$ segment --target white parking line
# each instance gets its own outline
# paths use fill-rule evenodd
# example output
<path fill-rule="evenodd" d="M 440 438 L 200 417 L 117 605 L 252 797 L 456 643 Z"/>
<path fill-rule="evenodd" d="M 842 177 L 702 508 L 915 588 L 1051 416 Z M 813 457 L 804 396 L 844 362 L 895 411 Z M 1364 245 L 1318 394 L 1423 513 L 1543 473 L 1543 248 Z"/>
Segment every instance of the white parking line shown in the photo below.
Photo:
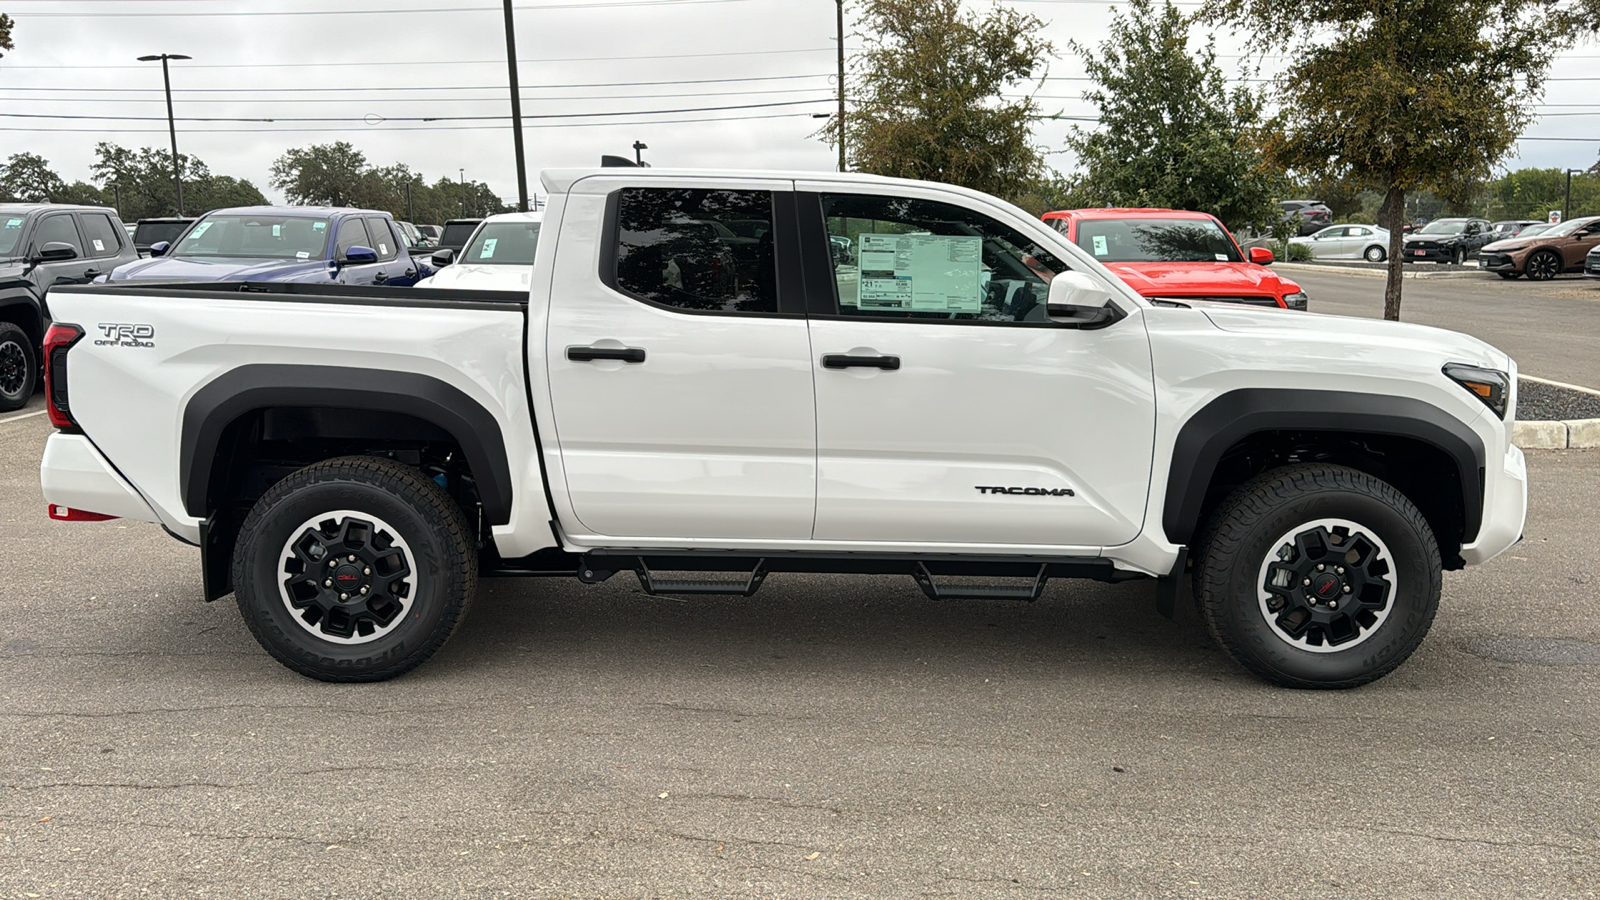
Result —
<path fill-rule="evenodd" d="M 0 425 L 18 421 L 46 414 L 48 410 L 36 410 L 36 411 L 19 415 L 4 419 L 0 419 Z"/>

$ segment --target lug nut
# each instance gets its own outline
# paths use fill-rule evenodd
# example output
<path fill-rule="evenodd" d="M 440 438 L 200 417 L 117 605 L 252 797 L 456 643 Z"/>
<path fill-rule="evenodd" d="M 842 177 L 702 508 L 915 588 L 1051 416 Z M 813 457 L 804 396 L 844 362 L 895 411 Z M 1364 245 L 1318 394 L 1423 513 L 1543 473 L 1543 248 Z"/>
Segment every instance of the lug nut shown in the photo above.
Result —
<path fill-rule="evenodd" d="M 348 555 L 348 562 L 355 562 L 358 558 L 353 554 Z"/>
<path fill-rule="evenodd" d="M 1307 579 L 1303 579 L 1302 584 L 1304 586 L 1309 586 L 1311 582 L 1309 578 L 1305 578 Z"/>
<path fill-rule="evenodd" d="M 327 579 L 324 583 L 324 587 L 332 587 L 333 583 L 332 579 Z"/>
<path fill-rule="evenodd" d="M 363 569 L 363 575 L 370 575 L 372 570 L 368 567 Z"/>
<path fill-rule="evenodd" d="M 1316 568 L 1317 572 L 1321 572 L 1325 570 L 1325 564 L 1318 564 Z"/>
<path fill-rule="evenodd" d="M 368 586 L 364 586 L 360 588 L 360 594 L 364 595 L 368 594 L 369 590 Z"/>
<path fill-rule="evenodd" d="M 344 601 L 349 599 L 349 593 L 340 593 L 340 601 Z"/>
<path fill-rule="evenodd" d="M 1335 568 L 1336 574 L 1342 575 L 1345 574 L 1345 569 L 1341 566 Z"/>
<path fill-rule="evenodd" d="M 1337 600 L 1331 600 L 1327 603 L 1330 609 L 1337 609 Z"/>
<path fill-rule="evenodd" d="M 1351 593 L 1352 589 L 1348 584 L 1343 587 L 1343 593 L 1347 594 Z"/>

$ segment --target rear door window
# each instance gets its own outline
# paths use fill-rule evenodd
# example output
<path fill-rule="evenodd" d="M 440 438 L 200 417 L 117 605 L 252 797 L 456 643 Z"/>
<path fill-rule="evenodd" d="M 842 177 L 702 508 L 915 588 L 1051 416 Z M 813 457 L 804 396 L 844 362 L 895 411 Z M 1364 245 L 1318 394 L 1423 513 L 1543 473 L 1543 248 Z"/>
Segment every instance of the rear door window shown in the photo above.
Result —
<path fill-rule="evenodd" d="M 377 243 L 370 246 L 377 251 L 379 260 L 386 261 L 394 259 L 398 254 L 400 246 L 391 229 L 388 220 L 381 217 L 373 216 L 365 219 L 370 238 Z"/>
<path fill-rule="evenodd" d="M 771 191 L 628 187 L 619 192 L 615 241 L 614 285 L 625 293 L 649 302 L 679 309 L 733 313 L 776 313 L 778 308 Z"/>
<path fill-rule="evenodd" d="M 87 243 L 88 255 L 94 257 L 116 257 L 122 248 L 122 238 L 108 215 L 101 213 L 88 212 L 79 214 Z"/>

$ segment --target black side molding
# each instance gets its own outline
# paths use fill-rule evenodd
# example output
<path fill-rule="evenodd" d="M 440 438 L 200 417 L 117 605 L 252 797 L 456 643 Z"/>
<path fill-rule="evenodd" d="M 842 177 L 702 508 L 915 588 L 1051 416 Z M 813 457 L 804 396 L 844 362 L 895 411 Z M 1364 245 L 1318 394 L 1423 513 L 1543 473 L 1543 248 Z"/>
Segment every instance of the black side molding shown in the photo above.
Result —
<path fill-rule="evenodd" d="M 1165 497 L 1163 524 L 1168 541 L 1185 545 L 1192 544 L 1210 480 L 1225 450 L 1249 435 L 1274 431 L 1331 432 L 1391 436 L 1417 440 L 1440 450 L 1457 463 L 1464 516 L 1462 543 L 1473 541 L 1481 524 L 1485 450 L 1479 437 L 1464 423 L 1440 408 L 1413 398 L 1350 392 L 1297 389 L 1241 389 L 1221 395 L 1192 416 L 1180 430 L 1174 446 Z"/>
<path fill-rule="evenodd" d="M 226 372 L 199 390 L 184 408 L 179 472 L 184 505 L 189 514 L 201 518 L 210 517 L 209 494 L 216 454 L 226 428 L 242 416 L 255 411 L 274 408 L 310 408 L 370 410 L 410 415 L 444 430 L 460 445 L 478 484 L 485 520 L 493 526 L 509 522 L 514 487 L 503 434 L 492 413 L 462 391 L 436 378 L 413 373 L 344 367 L 258 364 L 242 366 Z"/>

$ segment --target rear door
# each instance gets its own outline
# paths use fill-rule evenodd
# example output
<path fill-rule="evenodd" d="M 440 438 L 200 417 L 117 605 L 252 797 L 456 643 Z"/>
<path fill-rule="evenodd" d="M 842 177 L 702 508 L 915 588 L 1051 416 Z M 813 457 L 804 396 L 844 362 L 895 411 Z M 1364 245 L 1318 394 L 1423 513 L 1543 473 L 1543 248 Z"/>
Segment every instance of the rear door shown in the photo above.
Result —
<path fill-rule="evenodd" d="M 1048 249 L 1056 245 L 1043 225 L 1001 207 L 917 187 L 799 183 L 797 187 L 816 382 L 818 461 L 816 540 L 1006 546 L 1094 547 L 1129 542 L 1141 528 L 1149 485 L 1155 413 L 1151 355 L 1140 307 L 1124 300 L 1129 316 L 1101 330 L 1079 330 L 1049 322 L 1043 307 L 1050 277 L 1068 267 Z M 828 253 L 836 238 L 849 242 L 849 255 Z"/>
<path fill-rule="evenodd" d="M 540 254 L 556 248 L 545 344 L 559 468 L 550 481 L 569 533 L 580 529 L 592 541 L 636 545 L 664 540 L 775 541 L 809 539 L 814 511 L 816 448 L 811 356 L 802 292 L 779 285 L 798 277 L 796 260 L 780 260 L 777 246 L 793 246 L 774 231 L 793 229 L 792 183 L 761 179 L 655 180 L 642 173 L 579 180 L 567 196 L 558 241 L 541 242 Z M 709 223 L 761 220 L 755 252 L 742 264 Z"/>

